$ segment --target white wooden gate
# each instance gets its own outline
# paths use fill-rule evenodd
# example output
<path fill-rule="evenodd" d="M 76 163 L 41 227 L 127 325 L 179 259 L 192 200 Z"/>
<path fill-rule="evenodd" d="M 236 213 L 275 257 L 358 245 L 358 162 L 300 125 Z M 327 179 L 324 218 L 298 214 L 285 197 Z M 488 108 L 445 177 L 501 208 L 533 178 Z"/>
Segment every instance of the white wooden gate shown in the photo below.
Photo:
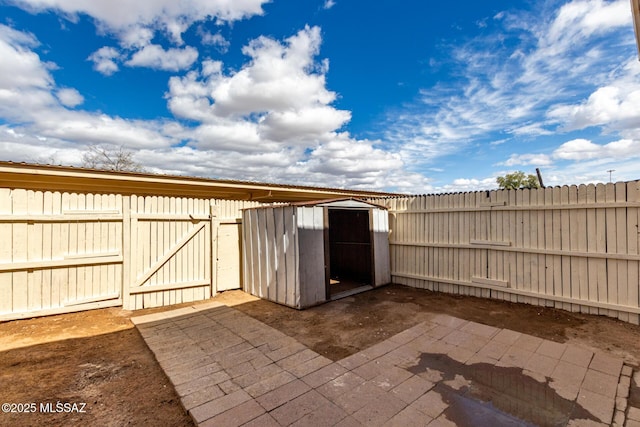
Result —
<path fill-rule="evenodd" d="M 205 299 L 211 295 L 211 230 L 210 199 L 204 199 L 154 196 L 140 197 L 132 196 L 130 211 L 130 245 L 129 286 L 125 288 L 124 308 L 136 309 L 168 305 Z"/>

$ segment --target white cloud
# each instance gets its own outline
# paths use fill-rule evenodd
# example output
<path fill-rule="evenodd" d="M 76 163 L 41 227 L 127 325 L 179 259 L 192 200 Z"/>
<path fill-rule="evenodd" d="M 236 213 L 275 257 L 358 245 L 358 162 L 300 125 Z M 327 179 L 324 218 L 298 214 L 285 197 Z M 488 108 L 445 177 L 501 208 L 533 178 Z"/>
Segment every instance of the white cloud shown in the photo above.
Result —
<path fill-rule="evenodd" d="M 498 165 L 511 166 L 522 165 L 545 166 L 552 164 L 552 159 L 548 155 L 544 154 L 512 154 L 509 159 L 503 162 L 498 163 Z"/>
<path fill-rule="evenodd" d="M 249 64 L 229 78 L 214 79 L 215 73 L 209 80 L 212 96 L 215 100 L 214 110 L 216 115 L 242 115 L 252 113 L 270 111 L 281 111 L 292 108 L 299 108 L 309 105 L 325 105 L 335 101 L 336 94 L 325 89 L 325 77 L 326 65 L 318 65 L 312 59 L 318 54 L 321 40 L 319 27 L 308 28 L 287 39 L 284 44 L 262 36 L 243 48 L 243 53 L 251 58 Z"/>
<path fill-rule="evenodd" d="M 194 22 L 209 20 L 224 22 L 230 22 L 254 16 L 263 14 L 262 5 L 269 0 L 185 0 L 181 1 L 169 0 L 138 0 L 133 2 L 128 0 L 102 0 L 88 1 L 66 0 L 10 0 L 10 3 L 29 11 L 36 12 L 54 11 L 59 13 L 71 20 L 75 20 L 77 15 L 85 14 L 95 19 L 104 27 L 104 31 L 114 32 L 125 40 L 130 32 L 140 29 L 160 30 L 166 32 L 177 42 L 181 42 L 181 34 Z"/>
<path fill-rule="evenodd" d="M 61 104 L 67 107 L 73 108 L 83 103 L 85 98 L 75 89 L 71 88 L 65 88 L 59 89 L 56 93 L 56 95 Z"/>
<path fill-rule="evenodd" d="M 82 144 L 90 144 L 123 145 L 132 149 L 147 147 L 160 147 L 169 146 L 180 141 L 169 134 L 165 133 L 161 122 L 136 120 L 131 120 L 79 111 L 59 110 L 51 109 L 41 113 L 41 116 L 35 117 L 31 130 L 43 136 L 78 142 Z"/>
<path fill-rule="evenodd" d="M 29 120 L 33 113 L 49 106 L 57 106 L 57 101 L 51 92 L 54 88 L 54 81 L 48 69 L 48 65 L 40 61 L 39 56 L 30 49 L 38 45 L 34 37 L 27 33 L 22 33 L 5 26 L 0 25 L 0 80 L 0 118 L 22 122 Z"/>
<path fill-rule="evenodd" d="M 562 49 L 569 49 L 576 44 L 580 44 L 590 37 L 608 32 L 617 27 L 632 25 L 629 2 L 622 0 L 613 1 L 597 0 L 588 0 L 582 1 L 574 0 L 562 6 L 551 25 L 540 36 L 540 45 L 551 52 L 556 53 Z"/>
<path fill-rule="evenodd" d="M 266 115 L 264 119 L 260 124 L 262 134 L 265 138 L 282 141 L 300 139 L 306 140 L 310 137 L 332 131 L 341 127 L 351 119 L 351 115 L 349 111 L 340 110 L 327 106 L 316 106 L 314 107 L 302 108 L 296 111 L 276 111 Z"/>
<path fill-rule="evenodd" d="M 548 113 L 549 117 L 561 123 L 564 129 L 569 130 L 582 129 L 593 126 L 602 126 L 606 128 L 620 131 L 633 130 L 640 127 L 640 80 L 640 64 L 636 59 L 632 59 L 612 73 L 612 79 L 609 84 L 599 87 L 585 100 L 576 104 L 568 104 L 555 106 Z"/>
<path fill-rule="evenodd" d="M 133 67 L 146 67 L 170 71 L 177 71 L 189 68 L 198 58 L 198 51 L 194 48 L 189 46 L 182 48 L 171 48 L 166 50 L 161 46 L 153 44 L 148 44 L 133 54 L 129 60 L 125 62 L 125 65 Z"/>
<path fill-rule="evenodd" d="M 116 36 L 121 47 L 104 47 L 90 55 L 88 59 L 94 62 L 94 69 L 105 75 L 111 75 L 119 70 L 118 64 L 124 60 L 129 66 L 148 66 L 154 68 L 173 71 L 189 68 L 197 58 L 197 52 L 193 47 L 177 48 L 164 48 L 151 42 L 157 34 L 162 34 L 173 44 L 179 46 L 183 45 L 182 34 L 195 23 L 211 21 L 217 24 L 227 23 L 263 14 L 262 5 L 270 0 L 186 0 L 182 1 L 166 0 L 138 0 L 133 2 L 128 0 L 95 0 L 86 2 L 74 0 L 9 0 L 10 3 L 33 13 L 54 12 L 73 22 L 77 21 L 79 15 L 87 15 L 94 19 L 99 32 Z M 226 41 L 218 35 L 214 35 L 203 41 L 210 41 L 224 48 Z"/>
<path fill-rule="evenodd" d="M 227 52 L 230 45 L 230 42 L 219 32 L 214 34 L 205 30 L 201 27 L 198 28 L 198 34 L 203 45 L 209 45 L 217 47 L 218 50 L 223 53 Z"/>
<path fill-rule="evenodd" d="M 134 27 L 127 28 L 124 32 L 119 35 L 120 43 L 123 47 L 131 49 L 142 48 L 150 44 L 154 36 L 154 32 L 151 28 L 134 26 Z"/>
<path fill-rule="evenodd" d="M 237 72 L 225 76 L 220 62 L 204 60 L 201 72 L 191 72 L 183 77 L 172 77 L 169 83 L 168 106 L 175 115 L 219 127 L 238 121 L 249 124 L 262 139 L 283 142 L 296 140 L 300 143 L 330 139 L 332 133 L 350 120 L 350 113 L 330 106 L 337 95 L 325 88 L 326 64 L 314 62 L 314 58 L 318 53 L 321 40 L 319 27 L 307 28 L 281 43 L 272 39 L 261 37 L 249 44 L 243 51 L 250 57 L 249 62 Z"/>
<path fill-rule="evenodd" d="M 87 59 L 93 62 L 95 70 L 103 74 L 108 76 L 113 74 L 119 70 L 119 67 L 115 60 L 121 60 L 122 54 L 118 50 L 112 47 L 104 46 L 91 54 Z"/>
<path fill-rule="evenodd" d="M 181 48 L 173 48 L 165 49 L 161 46 L 156 44 L 141 44 L 135 46 L 135 50 L 121 51 L 113 47 L 104 46 L 91 54 L 87 59 L 94 62 L 94 69 L 103 74 L 108 76 L 113 74 L 119 70 L 118 62 L 123 64 L 130 67 L 145 67 L 169 71 L 178 71 L 190 68 L 198 57 L 198 52 L 195 48 L 188 46 Z M 143 39 L 139 43 L 146 43 Z M 130 59 L 126 58 L 130 53 Z"/>
<path fill-rule="evenodd" d="M 336 2 L 333 0 L 325 0 L 323 7 L 323 8 L 328 10 L 334 6 L 335 6 Z"/>
<path fill-rule="evenodd" d="M 403 163 L 399 155 L 374 148 L 372 143 L 367 140 L 356 141 L 345 135 L 340 135 L 333 140 L 319 146 L 311 154 L 311 171 L 340 175 L 345 174 L 352 177 L 365 176 L 376 178 L 384 176 L 389 169 L 401 168 Z"/>
<path fill-rule="evenodd" d="M 453 180 L 450 184 L 434 187 L 434 192 L 439 193 L 466 192 L 495 189 L 498 187 L 495 176 L 481 179 L 473 178 L 458 178 Z"/>
<path fill-rule="evenodd" d="M 240 166 L 245 174 L 256 174 L 264 179 L 275 174 L 272 168 L 278 168 L 277 181 L 305 182 L 313 184 L 380 188 L 384 183 L 402 188 L 424 186 L 428 184 L 424 177 L 402 171 L 403 163 L 399 155 L 375 147 L 377 142 L 355 139 L 339 129 L 352 118 L 349 111 L 339 110 L 331 105 L 337 96 L 326 88 L 325 77 L 328 67 L 327 61 L 316 61 L 322 39 L 318 27 L 307 27 L 282 42 L 264 37 L 257 38 L 242 50 L 250 59 L 240 70 L 226 75 L 221 62 L 205 60 L 200 71 L 193 71 L 182 77 L 171 77 L 167 96 L 169 108 L 177 116 L 200 122 L 189 134 L 189 146 L 198 150 L 215 151 L 230 159 L 227 164 L 239 164 L 239 153 L 255 162 L 253 167 Z"/>
<path fill-rule="evenodd" d="M 84 101 L 82 96 L 75 88 L 58 88 L 49 70 L 53 65 L 42 62 L 37 54 L 29 49 L 38 44 L 33 37 L 0 25 L 0 55 L 3 59 L 0 63 L 0 119 L 18 124 L 5 128 L 5 135 L 23 135 L 27 144 L 48 147 L 52 144 L 66 146 L 72 142 L 83 146 L 89 143 L 105 143 L 126 144 L 133 148 L 153 145 L 160 146 L 168 146 L 178 141 L 171 134 L 176 128 L 165 131 L 163 123 L 151 121 L 134 121 L 82 111 L 70 110 L 65 107 L 76 107 Z M 15 152 L 8 150 L 3 153 L 3 157 L 11 159 L 15 156 Z M 49 152 L 43 148 L 43 153 Z"/>
<path fill-rule="evenodd" d="M 603 144 L 597 144 L 588 139 L 578 138 L 561 144 L 548 154 L 513 154 L 507 161 L 496 164 L 507 166 L 526 165 L 539 166 L 543 169 L 544 183 L 550 186 L 588 183 L 605 182 L 609 180 L 609 170 L 615 171 L 613 179 L 626 181 L 638 179 L 638 160 L 640 156 L 640 140 L 622 139 Z"/>
<path fill-rule="evenodd" d="M 597 144 L 585 139 L 576 139 L 564 143 L 553 152 L 553 158 L 578 161 L 582 160 L 597 159 L 626 160 L 635 157 L 640 157 L 640 141 L 629 140 L 625 139 L 611 142 L 603 145 Z"/>
<path fill-rule="evenodd" d="M 49 88 L 52 84 L 52 79 L 45 64 L 41 63 L 39 56 L 30 49 L 39 44 L 33 35 L 15 30 L 7 26 L 0 24 L 0 57 L 3 59 L 0 62 L 0 88 L 6 90 L 13 90 L 32 87 Z"/>

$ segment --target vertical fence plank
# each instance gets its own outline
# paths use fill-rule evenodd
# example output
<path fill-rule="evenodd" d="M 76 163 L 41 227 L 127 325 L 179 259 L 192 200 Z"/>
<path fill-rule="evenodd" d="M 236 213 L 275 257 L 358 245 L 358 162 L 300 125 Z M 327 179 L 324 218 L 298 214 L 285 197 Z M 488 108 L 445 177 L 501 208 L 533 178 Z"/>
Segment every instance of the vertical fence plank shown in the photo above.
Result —
<path fill-rule="evenodd" d="M 597 209 L 590 208 L 586 210 L 586 224 L 584 233 L 586 238 L 586 251 L 589 253 L 597 253 L 597 228 L 596 213 Z M 592 257 L 587 260 L 587 289 L 588 294 L 587 299 L 590 301 L 598 301 L 598 261 Z M 589 184 L 586 189 L 586 204 L 595 204 L 596 200 L 596 188 L 594 184 Z M 590 307 L 589 312 L 592 314 L 598 314 L 598 309 L 594 307 Z"/>
<path fill-rule="evenodd" d="M 64 289 L 66 286 L 66 281 L 67 269 L 63 268 L 56 268 L 51 270 L 51 299 L 52 307 L 60 307 L 64 299 Z M 68 228 L 59 222 L 56 222 L 51 225 L 51 259 L 61 259 L 66 251 L 67 239 L 66 231 Z M 52 192 L 51 211 L 51 215 L 62 215 L 62 194 L 59 192 Z"/>
<path fill-rule="evenodd" d="M 627 242 L 627 252 L 631 255 L 639 255 L 638 237 L 640 237 L 639 218 L 640 208 L 636 207 L 629 207 L 627 210 L 627 231 L 628 235 Z M 640 307 L 639 293 L 640 289 L 639 276 L 639 260 L 627 261 L 627 267 L 628 305 L 634 307 Z M 627 201 L 631 203 L 636 203 L 640 202 L 640 181 L 627 183 Z M 629 314 L 629 322 L 635 324 L 640 324 L 640 315 L 636 314 Z"/>
<path fill-rule="evenodd" d="M 596 251 L 599 253 L 607 253 L 606 230 L 607 230 L 606 223 L 606 209 L 602 208 L 596 208 Z M 598 296 L 597 300 L 600 302 L 608 302 L 607 263 L 607 259 L 597 259 L 593 261 L 597 264 L 597 282 Z M 606 186 L 603 184 L 596 184 L 596 203 L 600 204 L 606 202 Z M 604 315 L 608 315 L 609 311 L 605 309 L 598 309 L 598 313 Z"/>
<path fill-rule="evenodd" d="M 577 257 L 576 261 L 577 265 L 578 280 L 577 280 L 579 289 L 576 294 L 579 300 L 589 300 L 588 277 L 588 259 L 583 257 Z M 576 211 L 577 220 L 576 223 L 577 228 L 575 233 L 577 238 L 577 250 L 580 252 L 587 252 L 587 215 L 585 209 L 580 209 Z M 580 185 L 578 188 L 578 198 L 577 203 L 583 205 L 587 203 L 587 189 L 586 185 Z M 588 313 L 591 311 L 589 307 L 582 306 L 580 309 L 581 312 Z"/>
<path fill-rule="evenodd" d="M 148 221 L 149 227 L 149 264 L 145 267 L 145 271 L 155 263 L 163 254 L 158 254 L 158 220 L 154 218 Z M 151 196 L 146 198 L 145 209 L 146 212 L 155 216 L 158 214 L 158 205 L 157 196 Z M 158 292 L 149 292 L 145 294 L 145 307 L 156 307 L 163 304 L 158 300 Z M 148 286 L 154 286 L 162 283 L 158 281 L 159 272 L 155 272 L 148 280 Z"/>
<path fill-rule="evenodd" d="M 447 196 L 449 213 L 448 215 L 449 219 L 449 232 L 447 237 L 447 241 L 450 245 L 455 243 L 457 239 L 457 220 L 459 213 L 454 210 L 458 204 L 458 194 L 451 194 Z M 448 271 L 448 275 L 453 281 L 457 280 L 458 275 L 457 271 L 458 267 L 457 262 L 457 249 L 450 246 L 447 250 L 448 255 L 447 259 Z M 461 293 L 461 285 L 453 285 L 453 291 L 457 294 Z"/>
<path fill-rule="evenodd" d="M 122 226 L 121 245 L 123 258 L 123 262 L 121 272 L 122 294 L 123 306 L 124 309 L 128 310 L 132 309 L 130 294 L 130 289 L 133 285 L 132 266 L 132 262 L 133 254 L 131 245 L 132 241 L 131 219 L 130 214 L 131 199 L 136 196 L 122 196 L 122 211 L 123 221 Z"/>
<path fill-rule="evenodd" d="M 52 269 L 44 269 L 42 272 L 41 282 L 42 294 L 42 303 L 41 308 L 51 308 L 58 305 L 53 302 L 52 293 Z M 52 258 L 53 240 L 58 238 L 53 236 L 52 235 L 52 224 L 46 222 L 42 224 L 42 260 L 51 260 Z M 45 191 L 43 194 L 43 208 L 42 213 L 45 215 L 53 215 L 53 202 L 54 194 L 50 191 Z"/>
<path fill-rule="evenodd" d="M 544 204 L 546 208 L 544 212 L 545 234 L 545 249 L 554 249 L 554 221 L 553 210 L 547 208 L 553 206 L 553 187 L 548 187 L 544 189 Z M 555 262 L 555 256 L 547 254 L 545 257 L 545 277 L 546 293 L 550 295 L 559 295 L 556 290 L 554 280 L 555 276 L 554 272 Z M 548 299 L 544 306 L 552 307 L 556 304 Z"/>
<path fill-rule="evenodd" d="M 109 222 L 99 221 L 94 226 L 94 233 L 93 253 L 104 253 L 109 251 Z M 94 268 L 93 275 L 95 279 L 95 291 L 94 295 L 107 295 L 109 292 L 109 284 L 108 279 L 109 267 L 113 267 L 113 265 L 99 265 Z M 101 210 L 115 210 L 115 206 L 113 206 L 107 194 L 98 194 L 94 200 L 95 208 Z"/>
<path fill-rule="evenodd" d="M 428 277 L 435 277 L 436 271 L 435 263 L 434 259 L 435 247 L 428 247 L 427 250 L 427 273 Z M 433 213 L 425 213 L 425 219 L 428 223 L 427 240 L 428 243 L 435 243 L 435 234 L 434 236 L 435 224 L 434 217 Z M 434 207 L 434 198 L 432 195 L 426 197 L 426 209 L 431 211 Z M 429 281 L 425 287 L 430 290 L 435 290 L 435 282 Z"/>
<path fill-rule="evenodd" d="M 531 248 L 531 230 L 532 226 L 531 219 L 531 212 L 529 208 L 530 203 L 531 191 L 530 189 L 525 189 L 518 192 L 522 194 L 522 207 L 527 209 L 522 211 L 522 247 L 526 250 Z M 532 292 L 532 255 L 526 252 L 521 255 L 523 255 L 523 277 L 522 286 L 525 291 Z M 529 297 L 524 297 L 520 302 L 531 304 L 533 300 Z"/>
<path fill-rule="evenodd" d="M 13 295 L 13 303 L 12 301 L 13 310 L 17 312 L 28 310 L 28 271 L 17 271 L 13 273 L 12 283 Z M 12 249 L 12 262 L 22 262 L 27 261 L 27 256 L 28 226 L 26 222 L 22 222 L 13 224 Z M 12 192 L 12 213 L 17 214 L 27 214 L 27 191 L 22 189 L 14 189 Z"/>
<path fill-rule="evenodd" d="M 617 253 L 617 235 L 616 212 L 616 208 L 606 208 L 606 252 L 612 254 Z M 617 261 L 611 259 L 607 259 L 607 302 L 614 304 L 618 304 L 618 284 L 617 286 L 618 276 Z M 615 185 L 610 183 L 605 186 L 605 196 L 607 202 L 615 202 Z M 611 309 L 607 315 L 617 318 L 617 313 Z"/>
<path fill-rule="evenodd" d="M 465 211 L 461 213 L 462 217 L 460 241 L 459 243 L 463 245 L 469 245 L 470 239 L 470 212 L 466 210 L 468 208 L 470 200 L 470 193 L 466 191 L 463 195 L 462 205 L 465 209 Z M 470 282 L 471 278 L 470 269 L 470 249 L 461 249 L 460 261 L 462 269 L 460 279 L 466 282 Z M 470 288 L 466 287 L 464 295 L 470 295 Z"/>
<path fill-rule="evenodd" d="M 154 261 L 152 257 L 156 254 L 152 254 L 151 233 L 153 220 L 146 220 L 138 222 L 142 232 L 141 241 L 143 254 L 142 267 L 140 273 L 141 275 L 148 270 Z M 142 294 L 143 303 L 143 307 L 147 308 L 155 306 L 155 295 L 149 291 Z M 152 214 L 152 196 L 145 196 L 144 199 L 143 209 L 144 214 Z M 145 283 L 140 284 L 147 287 L 147 283 L 152 283 L 153 276 Z"/>
<path fill-rule="evenodd" d="M 424 211 L 426 207 L 425 204 L 425 200 L 424 196 L 418 196 L 418 202 L 417 209 L 421 212 L 417 213 L 418 230 L 416 233 L 415 239 L 417 242 L 424 243 L 424 237 L 426 232 L 425 227 L 425 216 Z M 418 252 L 416 267 L 416 274 L 420 276 L 426 276 L 425 263 L 425 256 L 426 248 L 422 247 L 415 247 Z M 425 287 L 424 281 L 420 281 L 417 285 L 421 288 Z"/>
<path fill-rule="evenodd" d="M 498 231 L 497 233 L 498 226 L 497 222 L 498 220 L 497 211 L 490 207 L 489 206 L 488 217 L 488 223 L 487 240 L 491 242 L 498 242 Z M 498 279 L 498 264 L 497 260 L 499 255 L 498 251 L 491 250 L 487 250 L 487 278 L 492 279 Z M 497 192 L 493 191 L 490 194 L 489 200 L 490 206 L 497 204 Z"/>
<path fill-rule="evenodd" d="M 108 224 L 109 244 L 108 242 L 107 250 L 112 251 L 116 251 L 123 255 L 123 224 L 124 220 L 123 203 L 123 195 L 119 194 L 109 194 L 109 205 L 123 216 L 123 222 L 113 222 Z M 121 298 L 123 297 L 123 278 L 124 256 L 122 264 L 109 265 L 107 275 L 107 293 L 119 293 Z"/>
<path fill-rule="evenodd" d="M 628 249 L 627 240 L 627 208 L 616 208 L 616 247 L 617 253 L 626 254 Z M 622 305 L 629 305 L 628 294 L 628 261 L 624 260 L 616 260 L 617 276 L 617 285 L 618 303 Z M 622 182 L 615 183 L 615 200 L 620 203 L 627 201 L 626 190 L 626 184 Z M 629 321 L 629 314 L 624 312 L 618 312 L 618 319 L 627 322 Z"/>
<path fill-rule="evenodd" d="M 485 241 L 489 239 L 488 233 L 489 223 L 489 212 L 486 210 L 480 212 L 480 223 L 479 227 L 480 235 L 480 239 Z M 480 269 L 479 273 L 479 277 L 486 278 L 488 277 L 488 250 L 484 249 L 479 249 L 479 265 Z M 485 192 L 478 201 L 478 205 L 484 204 L 486 207 L 488 197 Z M 486 289 L 481 289 L 481 296 L 487 298 L 491 297 L 492 295 L 491 291 Z M 496 297 L 500 299 L 500 296 Z"/>
<path fill-rule="evenodd" d="M 136 228 L 135 226 L 136 234 L 135 256 L 136 258 L 135 267 L 134 284 L 137 284 L 138 278 L 145 269 L 144 242 L 144 229 L 145 225 L 143 221 L 136 220 Z M 138 196 L 136 199 L 136 213 L 144 213 L 145 211 L 144 196 Z M 144 296 L 141 294 L 135 294 L 135 309 L 139 309 L 144 308 Z"/>
<path fill-rule="evenodd" d="M 529 239 L 528 246 L 529 248 L 538 249 L 538 210 L 536 209 L 539 190 L 535 189 L 529 189 L 529 204 L 530 208 L 529 215 L 529 231 L 528 229 Z M 530 288 L 532 292 L 540 294 L 539 263 L 539 259 L 538 254 L 528 254 L 530 267 Z M 529 304 L 539 305 L 539 302 L 537 298 L 530 298 Z M 526 229 L 524 233 L 528 233 Z"/>
<path fill-rule="evenodd" d="M 478 276 L 477 257 L 477 249 L 472 248 L 468 250 L 469 262 L 469 279 L 474 276 Z M 469 213 L 469 242 L 477 239 L 477 217 L 478 219 L 477 211 L 471 210 Z M 477 192 L 470 192 L 468 195 L 468 199 L 467 208 L 472 209 L 476 207 L 476 202 Z M 472 287 L 469 291 L 469 295 L 477 296 L 477 288 Z"/>
<path fill-rule="evenodd" d="M 553 213 L 553 224 L 552 229 L 553 243 L 552 248 L 555 250 L 562 250 L 562 219 L 560 210 L 554 208 Z M 563 296 L 562 265 L 562 256 L 553 256 L 553 272 L 554 276 L 553 280 L 554 286 L 554 295 Z M 561 187 L 553 187 L 553 205 L 554 207 L 561 204 Z M 554 306 L 566 309 L 564 303 L 554 303 Z"/>
<path fill-rule="evenodd" d="M 14 311 L 13 304 L 14 295 L 13 294 L 13 272 L 0 272 L 0 313 L 10 313 Z M 14 235 L 13 230 L 14 225 L 9 222 L 0 222 L 0 236 L 2 236 L 3 242 L 0 246 L 0 263 L 12 263 L 12 252 Z M 0 188 L 0 215 L 10 215 L 12 210 L 12 190 L 7 188 Z"/>
<path fill-rule="evenodd" d="M 41 222 L 34 222 L 27 225 L 27 261 L 37 262 L 43 260 L 42 247 L 42 228 L 43 226 Z M 38 269 L 28 272 L 27 282 L 28 290 L 27 306 L 29 310 L 36 310 L 42 308 L 42 270 Z M 27 190 L 27 212 L 31 215 L 38 215 L 43 213 L 43 195 L 41 191 Z"/>
<path fill-rule="evenodd" d="M 89 255 L 93 252 L 94 232 L 94 227 L 95 223 L 87 221 L 82 223 L 84 224 L 83 242 L 79 243 L 83 249 L 82 254 Z M 84 279 L 82 288 L 83 290 L 83 299 L 91 298 L 94 294 L 93 266 L 81 267 L 84 274 Z M 95 210 L 94 207 L 94 195 L 89 193 L 83 195 L 85 202 L 83 210 L 88 214 Z"/>
<path fill-rule="evenodd" d="M 579 266 L 580 258 L 576 257 L 568 257 L 570 284 L 570 295 L 572 299 L 579 300 L 580 298 Z M 578 227 L 578 210 L 574 209 L 571 209 L 567 211 L 569 218 L 569 251 L 578 251 L 578 235 L 581 233 Z M 568 190 L 569 192 L 569 205 L 574 206 L 578 204 L 578 189 L 576 185 L 571 185 Z M 575 312 L 580 311 L 581 307 L 577 304 L 571 305 L 571 310 Z"/>
<path fill-rule="evenodd" d="M 541 188 L 536 190 L 536 205 L 537 209 L 536 213 L 537 229 L 537 235 L 535 239 L 537 243 L 536 247 L 543 250 L 545 247 L 545 216 L 544 211 L 539 208 L 544 205 L 544 189 Z M 546 286 L 546 256 L 543 254 L 538 254 L 538 283 L 537 290 L 540 295 L 546 295 L 547 291 Z M 545 304 L 543 299 L 538 299 L 537 305 L 543 305 Z"/>
<path fill-rule="evenodd" d="M 570 244 L 571 236 L 571 229 L 570 210 L 560 210 L 560 216 L 561 220 L 560 227 L 561 234 L 560 249 L 565 252 L 570 252 L 571 248 Z M 562 297 L 571 298 L 571 271 L 570 256 L 564 255 L 561 258 L 561 275 Z M 560 205 L 565 205 L 569 203 L 569 187 L 565 185 L 560 188 Z M 564 303 L 561 308 L 572 312 L 572 304 Z"/>
<path fill-rule="evenodd" d="M 178 266 L 178 254 L 171 258 L 168 263 L 169 273 L 169 283 L 176 283 L 178 280 L 177 274 Z M 178 241 L 179 237 L 178 236 L 177 221 L 168 221 L 169 229 L 168 228 L 169 239 L 168 248 Z M 169 293 L 169 299 L 171 304 L 177 304 L 182 302 L 180 290 L 171 290 Z M 167 212 L 174 214 L 178 213 L 177 201 L 176 197 L 173 196 L 169 198 L 169 207 Z"/>
<path fill-rule="evenodd" d="M 62 284 L 60 299 L 62 304 L 71 298 L 70 294 L 72 286 L 72 281 L 75 280 L 75 275 L 72 280 L 72 273 L 75 273 L 75 270 L 71 268 L 62 268 L 61 278 Z M 72 253 L 71 245 L 72 239 L 71 233 L 73 227 L 70 221 L 66 221 L 61 224 L 61 258 L 66 254 Z M 72 193 L 64 192 L 61 197 L 61 214 L 71 206 Z"/>
<path fill-rule="evenodd" d="M 163 221 L 160 226 L 158 243 L 159 247 L 159 253 L 162 254 L 168 252 L 171 247 L 170 234 L 171 221 Z M 166 196 L 159 198 L 158 208 L 165 215 L 173 214 L 170 207 L 170 198 Z M 161 278 L 163 284 L 173 283 L 171 280 L 171 260 L 161 268 Z M 162 297 L 165 305 L 169 305 L 174 304 L 175 296 L 175 290 L 168 290 L 164 292 Z M 212 256 L 210 265 L 207 269 L 209 274 L 213 274 L 210 267 L 215 266 L 215 261 Z M 211 224 L 209 224 L 209 235 L 211 236 L 214 231 L 212 231 Z M 211 294 L 215 293 L 215 287 L 212 286 Z M 211 254 L 211 244 L 208 247 L 209 254 Z M 216 221 L 212 217 L 212 222 Z M 213 283 L 210 279 L 210 284 Z M 210 212 L 213 216 L 213 212 Z"/>
<path fill-rule="evenodd" d="M 87 283 L 87 267 L 79 266 L 75 268 L 77 277 L 76 290 L 76 297 L 78 301 L 85 300 L 88 296 L 86 291 Z M 76 221 L 77 233 L 76 237 L 77 241 L 77 254 L 87 254 L 86 248 L 87 240 L 87 223 L 82 221 Z M 87 194 L 79 193 L 77 196 L 77 206 L 76 210 L 79 212 L 87 210 Z"/>

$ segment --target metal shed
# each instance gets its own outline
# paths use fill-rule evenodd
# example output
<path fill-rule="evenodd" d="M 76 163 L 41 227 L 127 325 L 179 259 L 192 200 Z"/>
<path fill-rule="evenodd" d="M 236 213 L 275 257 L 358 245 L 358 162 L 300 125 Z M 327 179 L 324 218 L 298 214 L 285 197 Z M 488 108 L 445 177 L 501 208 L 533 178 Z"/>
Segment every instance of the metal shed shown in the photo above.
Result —
<path fill-rule="evenodd" d="M 300 309 L 361 292 L 390 282 L 388 211 L 383 207 L 353 198 L 311 202 L 250 208 L 243 211 L 243 288 L 247 293 L 281 304 Z"/>

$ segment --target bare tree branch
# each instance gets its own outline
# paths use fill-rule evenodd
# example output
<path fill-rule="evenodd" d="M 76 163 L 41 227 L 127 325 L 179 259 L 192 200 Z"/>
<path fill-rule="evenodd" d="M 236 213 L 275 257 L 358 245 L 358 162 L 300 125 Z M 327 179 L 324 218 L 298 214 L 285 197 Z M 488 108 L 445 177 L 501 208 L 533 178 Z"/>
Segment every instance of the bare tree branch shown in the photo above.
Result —
<path fill-rule="evenodd" d="M 122 146 L 118 148 L 111 148 L 98 145 L 88 146 L 88 151 L 82 155 L 82 167 L 116 171 L 142 172 L 146 171 L 144 167 L 133 159 L 134 152 L 127 150 Z"/>

